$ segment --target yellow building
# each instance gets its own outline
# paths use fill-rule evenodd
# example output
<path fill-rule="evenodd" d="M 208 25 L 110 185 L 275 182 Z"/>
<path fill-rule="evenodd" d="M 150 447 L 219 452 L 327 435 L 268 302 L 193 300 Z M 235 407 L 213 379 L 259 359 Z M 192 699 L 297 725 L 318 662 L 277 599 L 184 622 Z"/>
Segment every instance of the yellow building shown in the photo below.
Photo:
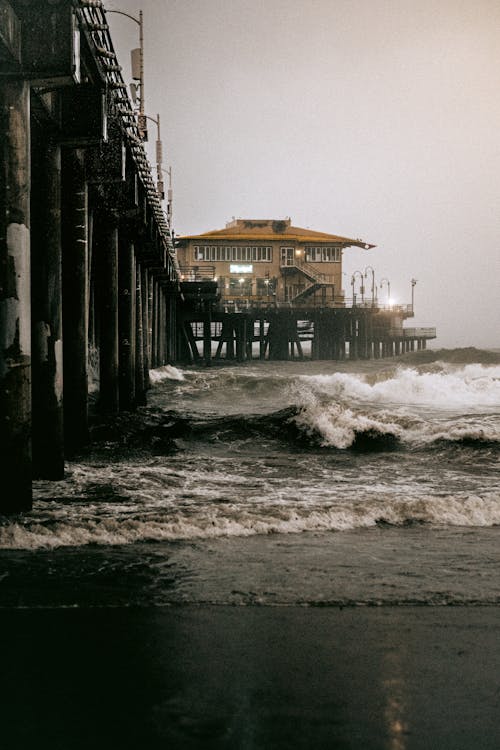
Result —
<path fill-rule="evenodd" d="M 355 246 L 367 249 L 375 247 L 358 239 L 354 239 L 292 226 L 290 218 L 282 220 L 233 219 L 224 229 L 178 238 L 178 261 L 184 281 L 217 279 L 222 301 L 227 304 L 247 301 L 251 304 L 259 304 L 288 302 L 298 306 L 314 304 L 341 304 L 343 300 L 342 281 L 342 256 L 344 248 Z"/>

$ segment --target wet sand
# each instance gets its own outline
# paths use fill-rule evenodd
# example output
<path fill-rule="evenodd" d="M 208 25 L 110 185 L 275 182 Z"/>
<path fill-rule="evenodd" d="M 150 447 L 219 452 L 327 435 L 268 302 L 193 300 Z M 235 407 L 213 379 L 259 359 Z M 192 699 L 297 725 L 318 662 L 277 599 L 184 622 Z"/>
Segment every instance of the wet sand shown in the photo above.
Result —
<path fill-rule="evenodd" d="M 102 608 L 1 610 L 0 746 L 6 750 L 90 748 L 184 748 L 319 748 L 481 750 L 500 747 L 500 607 L 271 607 L 181 606 L 156 608 Z"/>

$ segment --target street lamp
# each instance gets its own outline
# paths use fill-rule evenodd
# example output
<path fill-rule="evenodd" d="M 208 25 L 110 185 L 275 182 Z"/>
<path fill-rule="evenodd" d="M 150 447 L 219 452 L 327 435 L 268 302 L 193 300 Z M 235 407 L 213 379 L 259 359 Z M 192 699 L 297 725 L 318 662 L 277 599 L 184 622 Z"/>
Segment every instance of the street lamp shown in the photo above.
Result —
<path fill-rule="evenodd" d="M 375 272 L 372 266 L 367 266 L 364 271 L 364 277 L 366 280 L 368 271 L 370 271 L 372 276 L 371 292 L 372 296 L 372 304 L 373 306 L 375 301 L 376 295 L 375 274 Z"/>
<path fill-rule="evenodd" d="M 164 185 L 162 175 L 164 171 L 162 167 L 162 144 L 160 130 L 160 116 L 158 113 L 156 118 L 147 115 L 143 115 L 145 119 L 148 119 L 155 123 L 157 127 L 156 154 L 157 182 L 157 191 L 161 200 L 163 200 L 165 196 L 164 189 Z M 171 191 L 171 183 L 169 187 Z M 168 170 L 166 173 L 169 174 Z"/>
<path fill-rule="evenodd" d="M 359 275 L 361 282 L 360 290 L 361 294 L 362 302 L 364 302 L 364 294 L 363 275 L 360 271 L 356 270 L 352 275 L 351 280 L 352 293 L 353 301 L 353 305 L 356 305 L 356 300 L 355 291 L 354 291 L 356 275 Z"/>
<path fill-rule="evenodd" d="M 388 278 L 384 277 L 380 282 L 380 288 L 382 289 L 384 282 L 386 283 L 387 289 L 387 301 L 389 305 L 390 303 L 390 282 Z"/>
<path fill-rule="evenodd" d="M 145 113 L 144 65 L 144 49 L 143 26 L 143 13 L 141 9 L 139 12 L 139 18 L 120 10 L 107 10 L 106 13 L 114 13 L 122 15 L 132 20 L 139 26 L 139 48 L 131 50 L 131 56 L 132 78 L 138 82 L 139 90 L 139 101 L 138 124 L 139 135 L 143 141 L 147 141 L 148 137 L 147 132 L 147 125 Z M 135 104 L 136 94 L 136 86 L 134 83 L 131 87 L 132 94 Z"/>
<path fill-rule="evenodd" d="M 413 278 L 411 280 L 411 306 L 412 314 L 414 311 L 414 288 L 417 282 L 417 280 Z"/>

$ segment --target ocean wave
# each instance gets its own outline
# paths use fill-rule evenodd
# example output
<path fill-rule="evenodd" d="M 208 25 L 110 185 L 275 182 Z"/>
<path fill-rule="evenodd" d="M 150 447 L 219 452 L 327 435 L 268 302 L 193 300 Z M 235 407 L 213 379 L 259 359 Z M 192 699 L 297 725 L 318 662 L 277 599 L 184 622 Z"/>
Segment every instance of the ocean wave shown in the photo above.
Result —
<path fill-rule="evenodd" d="M 476 363 L 484 365 L 500 365 L 500 350 L 478 349 L 474 347 L 464 347 L 462 348 L 433 350 L 429 349 L 416 352 L 407 353 L 400 358 L 404 361 L 419 364 L 429 363 L 439 361 L 456 364 L 469 364 Z"/>
<path fill-rule="evenodd" d="M 51 549 L 61 547 L 92 545 L 120 545 L 140 542 L 189 540 L 274 534 L 296 534 L 314 531 L 340 531 L 378 526 L 407 526 L 417 524 L 429 524 L 437 526 L 487 527 L 500 525 L 500 493 L 486 493 L 482 496 L 472 495 L 461 498 L 451 495 L 443 496 L 425 496 L 409 499 L 396 499 L 392 496 L 367 499 L 352 505 L 336 503 L 328 507 L 304 504 L 284 506 L 272 505 L 249 507 L 235 504 L 231 507 L 194 510 L 149 511 L 142 517 L 121 518 L 117 516 L 100 518 L 90 516 L 70 517 L 66 520 L 44 519 L 25 519 L 0 525 L 0 549 Z"/>
<path fill-rule="evenodd" d="M 500 407 L 500 366 L 487 366 L 475 364 L 452 370 L 442 365 L 440 371 L 428 372 L 421 372 L 417 369 L 400 367 L 394 370 L 378 372 L 374 378 L 360 374 L 336 373 L 329 375 L 321 375 L 301 376 L 296 387 L 300 391 L 300 383 L 307 385 L 302 390 L 311 393 L 322 394 L 344 401 L 370 402 L 376 404 L 393 404 L 430 407 L 437 409 L 465 409 L 487 407 Z"/>
<path fill-rule="evenodd" d="M 185 375 L 181 370 L 171 365 L 166 365 L 153 369 L 149 371 L 150 382 L 154 384 L 162 382 L 166 380 L 183 381 L 185 380 Z"/>
<path fill-rule="evenodd" d="M 142 410 L 139 414 L 121 416 L 113 421 L 94 425 L 92 432 L 94 440 L 93 453 L 121 458 L 132 452 L 155 455 L 171 455 L 183 450 L 189 444 L 225 444 L 231 446 L 238 442 L 252 443 L 256 446 L 273 441 L 301 450 L 315 450 L 319 449 L 364 451 L 427 450 L 437 445 L 453 448 L 462 447 L 481 449 L 500 450 L 500 421 L 496 414 L 468 415 L 454 415 L 445 419 L 428 417 L 393 408 L 374 408 L 369 404 L 347 407 L 342 402 L 315 398 L 309 393 L 307 397 L 290 406 L 264 414 L 240 413 L 225 415 L 188 413 L 171 411 Z"/>

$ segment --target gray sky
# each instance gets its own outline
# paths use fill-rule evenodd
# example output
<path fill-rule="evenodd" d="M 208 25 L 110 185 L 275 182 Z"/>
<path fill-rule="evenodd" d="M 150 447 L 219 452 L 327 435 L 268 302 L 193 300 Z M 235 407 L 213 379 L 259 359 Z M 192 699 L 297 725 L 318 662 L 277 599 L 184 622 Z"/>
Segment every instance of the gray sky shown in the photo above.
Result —
<path fill-rule="evenodd" d="M 142 6 L 145 20 L 146 111 L 151 115 L 161 114 L 164 160 L 174 168 L 174 227 L 177 234 L 190 234 L 222 227 L 231 217 L 274 218 L 290 216 L 294 225 L 360 238 L 378 246 L 373 251 L 347 250 L 344 257 L 345 287 L 349 293 L 351 272 L 372 264 L 378 278 L 389 277 L 392 296 L 402 302 L 410 302 L 410 278 L 415 277 L 416 324 L 436 324 L 439 337 L 433 346 L 500 346 L 500 2 L 492 0 L 189 0 L 105 0 L 105 6 L 136 14 Z M 130 21 L 116 14 L 108 16 L 126 81 L 129 77 L 129 49 L 138 45 L 137 27 Z M 156 137 L 154 124 L 149 122 L 151 147 Z"/>

